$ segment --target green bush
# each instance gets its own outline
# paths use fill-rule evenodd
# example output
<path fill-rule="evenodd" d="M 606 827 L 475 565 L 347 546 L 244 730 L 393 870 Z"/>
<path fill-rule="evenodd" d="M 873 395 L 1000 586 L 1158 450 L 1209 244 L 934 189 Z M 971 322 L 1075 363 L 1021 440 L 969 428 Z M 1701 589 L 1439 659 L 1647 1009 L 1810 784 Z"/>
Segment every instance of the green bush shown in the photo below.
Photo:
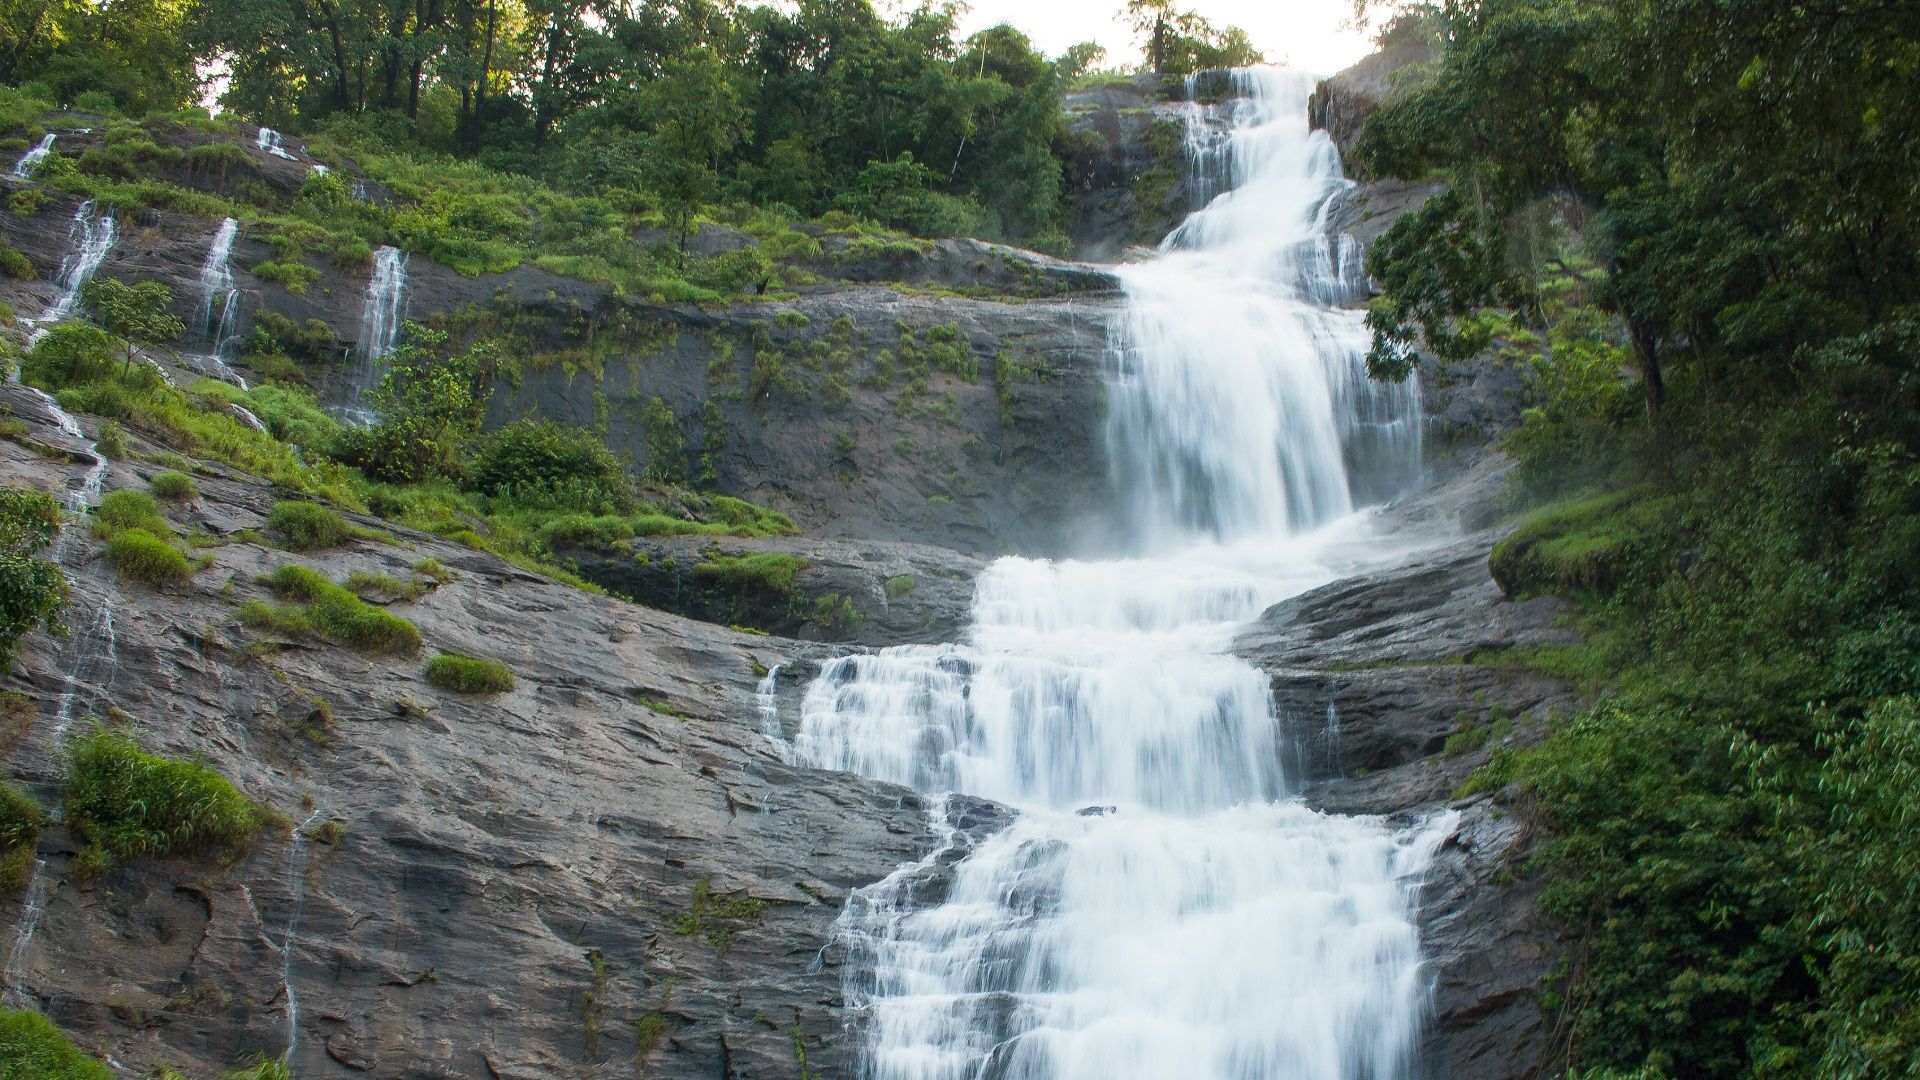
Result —
<path fill-rule="evenodd" d="M 160 537 L 139 528 L 118 530 L 106 543 L 106 556 L 121 575 L 157 587 L 173 585 L 189 580 L 195 571 L 194 565 L 168 542 Z"/>
<path fill-rule="evenodd" d="M 18 280 L 33 280 L 37 275 L 37 270 L 30 258 L 23 253 L 7 245 L 0 244 L 0 273 Z"/>
<path fill-rule="evenodd" d="M 146 856 L 160 858 L 209 852 L 231 859 L 244 853 L 267 820 L 265 812 L 209 766 L 151 755 L 124 733 L 98 729 L 76 739 L 71 749 L 64 803 L 66 818 L 82 845 L 75 868 L 84 875 L 108 868 L 114 860 Z"/>
<path fill-rule="evenodd" d="M 351 534 L 350 525 L 336 512 L 320 504 L 304 501 L 289 500 L 275 503 L 269 511 L 267 525 L 281 535 L 285 547 L 294 551 L 311 551 L 337 546 L 345 542 Z"/>
<path fill-rule="evenodd" d="M 92 511 L 92 528 L 96 535 L 106 538 L 124 530 L 137 529 L 165 538 L 172 538 L 175 534 L 172 524 L 160 514 L 158 502 L 151 493 L 130 489 L 122 489 L 106 493 Z"/>
<path fill-rule="evenodd" d="M 428 683 L 440 689 L 469 694 L 508 692 L 514 689 L 515 679 L 509 667 L 500 661 L 476 658 L 460 654 L 443 652 L 431 659 L 425 667 L 425 677 Z"/>
<path fill-rule="evenodd" d="M 884 591 L 889 600 L 896 599 L 913 591 L 917 585 L 915 577 L 909 573 L 888 578 L 884 584 Z"/>
<path fill-rule="evenodd" d="M 36 188 L 22 188 L 15 191 L 9 198 L 9 207 L 12 213 L 21 216 L 30 216 L 36 213 L 45 205 L 46 199 L 44 192 Z"/>
<path fill-rule="evenodd" d="M 36 843 L 45 815 L 36 801 L 10 784 L 0 781 L 0 895 L 10 894 L 25 885 L 33 872 Z"/>
<path fill-rule="evenodd" d="M 633 502 L 632 485 L 616 457 L 594 432 L 545 420 L 527 420 L 511 424 L 482 439 L 469 467 L 470 487 L 484 494 L 507 498 L 521 504 L 590 513 L 618 513 L 628 508 Z"/>
<path fill-rule="evenodd" d="M 264 582 L 290 604 L 277 606 L 258 601 L 244 605 L 239 614 L 244 624 L 298 636 L 314 636 L 365 652 L 408 655 L 418 651 L 422 640 L 413 623 L 367 603 L 348 589 L 307 568 L 287 563 L 275 569 Z"/>
<path fill-rule="evenodd" d="M 113 1080 L 114 1074 L 106 1065 L 86 1055 L 70 1041 L 45 1016 L 30 1010 L 0 1009 L 0 1080 Z"/>
<path fill-rule="evenodd" d="M 56 500 L 46 493 L 10 485 L 0 485 L 0 676 L 10 669 L 20 638 L 36 627 L 56 629 L 56 615 L 65 602 L 68 585 L 64 574 L 55 562 L 37 557 L 58 537 L 63 515 Z M 0 732 L 0 740 L 6 739 L 9 733 Z M 4 741 L 0 741 L 0 754 L 5 751 Z"/>
<path fill-rule="evenodd" d="M 175 470 L 170 470 L 155 475 L 149 481 L 149 489 L 155 496 L 172 501 L 190 501 L 198 498 L 197 487 L 192 477 L 187 473 Z"/>

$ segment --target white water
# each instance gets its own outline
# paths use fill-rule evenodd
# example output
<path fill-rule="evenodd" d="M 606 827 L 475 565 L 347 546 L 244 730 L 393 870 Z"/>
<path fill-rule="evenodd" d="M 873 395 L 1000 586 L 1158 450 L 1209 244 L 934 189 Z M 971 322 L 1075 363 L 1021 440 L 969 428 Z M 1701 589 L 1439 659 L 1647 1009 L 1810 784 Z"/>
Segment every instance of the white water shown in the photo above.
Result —
<path fill-rule="evenodd" d="M 273 129 L 262 126 L 258 130 L 256 138 L 256 147 L 261 150 L 273 156 L 287 160 L 296 160 L 296 157 L 285 148 L 283 136 Z"/>
<path fill-rule="evenodd" d="M 281 1059 L 286 1064 L 288 1075 L 292 1076 L 298 1042 L 298 1008 L 296 991 L 292 979 L 292 955 L 297 938 L 299 923 L 304 910 L 305 879 L 310 841 L 305 832 L 325 813 L 324 807 L 316 807 L 306 820 L 293 830 L 287 860 L 286 883 L 292 897 L 292 907 L 281 946 L 283 991 L 286 999 L 287 1044 Z"/>
<path fill-rule="evenodd" d="M 55 133 L 47 132 L 38 143 L 23 154 L 12 171 L 12 177 L 21 179 L 30 178 L 35 169 L 51 153 L 52 147 L 57 137 Z"/>
<path fill-rule="evenodd" d="M 72 658 L 63 675 L 63 686 L 53 726 L 43 742 L 56 749 L 80 707 L 90 708 L 110 687 L 117 670 L 117 638 L 113 622 L 114 606 L 111 598 L 103 598 L 93 611 L 85 629 L 77 634 L 68 651 Z M 33 1008 L 37 1005 L 21 986 L 33 941 L 45 912 L 48 889 L 45 858 L 35 860 L 4 972 L 0 977 L 0 1004 L 15 1008 Z M 109 464 L 95 442 L 87 447 L 94 460 L 78 485 L 69 490 L 63 504 L 66 518 L 50 552 L 54 562 L 64 562 L 74 536 L 85 529 L 85 515 L 99 498 Z M 63 434 L 73 438 L 85 438 L 77 420 L 44 391 L 27 386 Z M 71 608 L 75 614 L 86 611 L 77 594 Z"/>
<path fill-rule="evenodd" d="M 1306 77 L 1265 69 L 1241 74 L 1225 133 L 1203 129 L 1210 111 L 1193 109 L 1195 170 L 1223 175 L 1222 192 L 1170 237 L 1157 261 L 1122 271 L 1129 302 L 1113 327 L 1108 440 L 1139 557 L 1101 562 L 999 560 L 977 581 L 972 626 L 965 644 L 903 647 L 829 662 L 806 693 L 789 757 L 939 792 L 978 794 L 1019 808 L 1017 822 L 966 854 L 942 903 L 916 903 L 915 891 L 943 852 L 853 896 L 843 920 L 852 1001 L 866 1038 L 862 1075 L 880 1080 L 1387 1080 L 1415 1069 L 1424 996 L 1411 904 L 1420 871 L 1452 824 L 1448 814 L 1402 833 L 1377 820 L 1317 814 L 1294 799 L 1302 750 L 1282 738 L 1264 674 L 1228 653 L 1234 630 L 1272 603 L 1359 569 L 1407 558 L 1418 541 L 1384 536 L 1360 507 L 1418 472 L 1418 388 L 1376 388 L 1365 381 L 1358 314 L 1340 308 L 1356 253 L 1323 231 L 1326 200 L 1344 185 L 1331 143 L 1306 131 Z M 776 706 L 772 673 L 762 685 L 762 713 Z"/>
<path fill-rule="evenodd" d="M 231 268 L 232 247 L 239 231 L 239 223 L 231 217 L 224 219 L 212 240 L 197 281 L 199 296 L 195 331 L 207 350 L 198 357 L 202 368 L 215 377 L 246 390 L 248 386 L 245 379 L 232 369 L 231 361 L 238 349 L 237 321 L 239 294 Z"/>
<path fill-rule="evenodd" d="M 364 393 L 378 383 L 383 358 L 396 348 L 405 313 L 408 266 L 408 254 L 390 246 L 382 245 L 374 250 L 373 268 L 363 303 L 355 361 L 343 402 L 336 412 L 351 422 L 364 425 L 373 422 L 373 414 L 362 404 Z"/>
<path fill-rule="evenodd" d="M 31 336 L 36 339 L 54 324 L 72 315 L 79 302 L 81 291 L 92 278 L 117 240 L 117 228 L 111 211 L 96 213 L 96 203 L 88 199 L 77 208 L 69 227 L 70 251 L 64 258 L 57 280 L 61 291 L 52 304 L 31 322 L 37 328 Z"/>

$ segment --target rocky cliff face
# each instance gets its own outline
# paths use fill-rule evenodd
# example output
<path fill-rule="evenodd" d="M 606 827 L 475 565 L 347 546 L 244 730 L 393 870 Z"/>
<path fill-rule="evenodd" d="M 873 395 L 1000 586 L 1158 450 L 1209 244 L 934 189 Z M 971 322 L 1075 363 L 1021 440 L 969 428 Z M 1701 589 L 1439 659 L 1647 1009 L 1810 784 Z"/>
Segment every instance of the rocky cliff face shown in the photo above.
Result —
<path fill-rule="evenodd" d="M 1500 533 L 1497 504 L 1507 466 L 1496 454 L 1482 458 L 1447 483 L 1387 509 L 1385 520 L 1430 544 L 1403 567 L 1329 584 L 1271 608 L 1238 636 L 1236 652 L 1271 675 L 1274 700 L 1300 758 L 1293 764 L 1309 804 L 1330 812 L 1417 818 L 1451 809 L 1459 818 L 1427 873 L 1420 895 L 1421 938 L 1431 982 L 1433 1022 L 1426 1054 L 1433 1075 L 1462 1080 L 1493 1080 L 1550 1075 L 1554 1049 L 1550 1017 L 1536 997 L 1561 952 L 1558 933 L 1533 907 L 1541 884 L 1526 872 L 1531 829 L 1486 793 L 1462 794 L 1460 788 L 1495 748 L 1537 741 L 1549 714 L 1575 705 L 1570 685 L 1503 660 L 1507 650 L 1572 638 L 1560 625 L 1568 608 L 1550 597 L 1516 603 L 1506 599 L 1487 575 L 1487 555 Z"/>
<path fill-rule="evenodd" d="M 88 882 L 72 873 L 76 844 L 58 827 L 41 837 L 43 914 L 32 892 L 0 898 L 0 927 L 34 927 L 8 981 L 82 1041 L 139 1074 L 165 1064 L 202 1076 L 284 1051 L 298 1076 L 854 1076 L 859 1055 L 833 928 L 849 892 L 909 864 L 929 900 L 970 841 L 1005 824 L 1004 809 L 956 799 L 939 822 L 911 791 L 783 764 L 776 740 L 821 658 L 850 648 L 952 638 L 962 626 L 982 556 L 1067 551 L 1108 526 L 1100 374 L 1116 286 L 1102 270 L 967 241 L 822 259 L 817 282 L 787 300 L 707 308 L 640 301 L 531 268 L 469 279 L 416 257 L 407 312 L 458 334 L 512 331 L 526 355 L 497 390 L 490 423 L 536 414 L 601 427 L 637 469 L 677 467 L 796 517 L 800 539 L 646 539 L 625 552 L 573 551 L 583 573 L 643 603 L 590 596 L 447 542 L 364 518 L 375 538 L 296 557 L 258 531 L 275 494 L 258 480 L 201 462 L 200 499 L 169 513 L 211 559 L 186 587 L 164 592 L 117 578 L 91 537 L 73 539 L 71 637 L 33 637 L 9 683 L 38 707 L 6 766 L 45 801 L 57 798 L 62 737 L 95 718 L 128 726 L 151 750 L 204 759 L 286 818 L 237 863 L 135 860 Z M 1504 648 L 1560 638 L 1554 605 L 1505 601 L 1484 572 L 1498 517 L 1499 463 L 1475 449 L 1517 414 L 1518 374 L 1479 363 L 1427 379 L 1428 411 L 1458 435 L 1446 485 L 1391 510 L 1407 530 L 1444 539 L 1410 567 L 1333 584 L 1272 609 L 1242 635 L 1238 651 L 1270 673 L 1310 802 L 1329 811 L 1411 817 L 1454 808 L 1461 818 L 1422 888 L 1422 929 L 1434 985 L 1431 1072 L 1491 1080 L 1535 1075 L 1552 1042 L 1533 993 L 1556 957 L 1555 934 L 1533 912 L 1526 823 L 1456 789 L 1497 744 L 1530 739 L 1570 688 L 1492 659 Z M 518 677 L 511 693 L 470 697 L 427 686 L 420 657 L 379 657 L 243 628 L 237 606 L 265 594 L 256 577 L 282 563 L 407 577 L 429 557 L 456 575 L 389 609 L 417 623 L 427 646 L 506 661 Z M 1152 133 L 1169 115 L 1152 86 L 1111 87 L 1068 102 L 1089 145 L 1074 233 L 1082 255 L 1114 259 L 1183 204 Z M 753 635 L 688 573 L 702 558 L 773 551 L 805 559 L 795 592 L 844 602 L 852 618 L 796 618 Z M 356 335 L 367 270 L 329 266 L 303 295 L 249 273 L 270 251 L 243 234 L 233 264 L 246 310 L 326 323 L 337 346 Z M 169 281 L 185 316 L 216 222 L 157 212 L 129 222 L 101 274 Z M 28 424 L 0 453 L 7 479 L 57 491 L 77 485 L 88 459 L 29 393 L 1 388 L 0 409 Z M 0 285 L 0 298 L 29 314 L 51 299 L 75 203 L 54 195 L 33 215 L 0 214 L 0 230 L 39 267 L 41 280 Z M 1344 227 L 1367 240 L 1425 193 L 1367 183 L 1334 209 Z M 139 439 L 105 486 L 138 488 L 152 471 Z M 306 167 L 261 156 L 267 181 L 297 189 Z M 306 374 L 325 389 L 346 377 L 337 361 L 316 360 Z M 1344 131 L 1365 112 L 1329 99 L 1321 115 Z M 698 244 L 733 242 L 715 227 Z"/>
<path fill-rule="evenodd" d="M 790 1076 L 803 1053 L 813 1069 L 844 1076 L 853 1051 L 846 1045 L 831 928 L 848 892 L 924 855 L 938 839 L 918 796 L 854 777 L 788 768 L 761 733 L 756 690 L 764 670 L 789 658 L 795 643 L 749 635 L 578 592 L 428 536 L 362 521 L 388 538 L 298 557 L 244 537 L 262 526 L 272 493 L 254 481 L 220 472 L 200 477 L 200 499 L 172 513 L 174 525 L 204 536 L 211 561 L 184 589 L 163 593 L 117 578 L 87 537 L 74 540 L 69 638 L 33 637 L 10 684 L 43 705 L 10 770 L 46 800 L 56 795 L 62 695 L 75 694 L 74 714 L 122 722 L 153 751 L 202 758 L 294 825 L 267 833 L 237 865 L 136 861 L 83 884 L 70 873 L 74 844 L 58 829 L 42 837 L 47 908 L 11 979 L 59 1023 L 141 1075 L 164 1063 L 200 1076 L 290 1049 L 297 1075 L 550 1077 L 560 1075 Z M 513 692 L 476 698 L 432 689 L 421 678 L 422 657 L 386 658 L 242 629 L 236 605 L 266 596 L 256 576 L 294 562 L 341 580 L 354 570 L 406 578 L 420 558 L 438 558 L 456 574 L 418 599 L 389 606 L 418 625 L 427 647 L 507 661 L 518 679 Z M 0 403 L 33 426 L 20 441 L 0 443 L 0 463 L 9 479 L 59 491 L 78 482 L 84 446 L 61 435 L 24 391 L 4 389 Z M 138 486 L 151 466 L 115 464 L 107 487 Z M 20 926 L 24 896 L 0 898 L 0 925 Z M 95 627 L 111 611 L 111 652 Z"/>

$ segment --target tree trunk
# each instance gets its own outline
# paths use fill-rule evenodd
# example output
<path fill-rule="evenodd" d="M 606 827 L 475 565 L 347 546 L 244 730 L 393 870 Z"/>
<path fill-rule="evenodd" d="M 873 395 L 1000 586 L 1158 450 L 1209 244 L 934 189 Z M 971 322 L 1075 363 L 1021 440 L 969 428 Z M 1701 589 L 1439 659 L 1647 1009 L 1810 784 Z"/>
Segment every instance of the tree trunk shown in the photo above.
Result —
<path fill-rule="evenodd" d="M 335 79 L 335 89 L 334 94 L 336 107 L 344 111 L 350 110 L 352 104 L 348 68 L 337 13 L 329 0 L 319 0 L 318 6 L 329 34 L 334 55 Z"/>
<path fill-rule="evenodd" d="M 1637 362 L 1640 368 L 1650 424 L 1660 427 L 1665 391 L 1657 337 L 1647 320 L 1627 312 L 1625 320 Z"/>
<path fill-rule="evenodd" d="M 486 39 L 476 94 L 475 112 L 472 133 L 471 152 L 476 155 L 480 152 L 485 123 L 484 112 L 486 101 L 486 89 L 495 42 L 497 21 L 496 14 L 496 0 L 488 0 Z"/>

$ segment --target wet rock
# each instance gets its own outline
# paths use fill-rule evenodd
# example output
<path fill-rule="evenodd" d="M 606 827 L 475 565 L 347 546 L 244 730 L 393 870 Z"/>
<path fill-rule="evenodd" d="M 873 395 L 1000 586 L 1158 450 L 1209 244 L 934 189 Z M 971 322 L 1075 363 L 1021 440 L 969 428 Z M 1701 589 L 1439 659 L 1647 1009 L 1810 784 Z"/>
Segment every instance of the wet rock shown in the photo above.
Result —
<path fill-rule="evenodd" d="M 1508 466 L 1496 455 L 1465 469 L 1450 481 L 1385 511 L 1384 521 L 1434 545 L 1408 565 L 1339 581 L 1273 606 L 1236 638 L 1235 652 L 1269 674 L 1276 707 L 1297 757 L 1288 764 L 1308 804 L 1331 813 L 1383 815 L 1410 822 L 1452 807 L 1461 817 L 1428 870 L 1420 902 L 1421 941 L 1433 979 L 1435 1023 L 1426 1055 L 1439 1076 L 1513 1080 L 1539 1075 L 1550 1053 L 1549 1019 L 1534 995 L 1563 952 L 1558 933 L 1536 909 L 1538 885 L 1522 868 L 1530 847 L 1529 831 L 1485 795 L 1457 802 L 1455 793 L 1498 745 L 1524 745 L 1538 739 L 1549 714 L 1579 706 L 1570 685 L 1502 658 L 1512 649 L 1573 640 L 1562 624 L 1571 609 L 1550 597 L 1515 604 L 1500 593 L 1487 572 L 1487 555 L 1502 530 L 1489 527 Z"/>
<path fill-rule="evenodd" d="M 686 536 L 633 539 L 627 552 L 562 550 L 587 579 L 638 603 L 710 622 L 745 625 L 786 636 L 878 646 L 958 640 L 970 617 L 974 581 L 986 564 L 944 548 L 898 542 L 822 540 L 799 537 L 766 539 Z M 735 588 L 702 576 L 697 568 L 714 560 L 739 558 L 769 552 L 801 561 L 791 592 L 771 593 L 753 587 Z"/>
<path fill-rule="evenodd" d="M 201 757 L 294 824 L 337 821 L 338 834 L 270 828 L 240 862 L 130 860 L 83 885 L 71 873 L 74 844 L 58 829 L 42 836 L 50 897 L 18 986 L 78 1038 L 143 1074 L 163 1064 L 204 1076 L 294 1046 L 297 1075 L 468 1076 L 630 1075 L 643 1046 L 649 1075 L 710 1077 L 726 1065 L 740 1075 L 788 1075 L 798 1030 L 812 1067 L 834 1076 L 852 1072 L 837 968 L 818 962 L 847 894 L 943 843 L 919 795 L 880 783 L 786 766 L 760 731 L 756 673 L 808 647 L 780 639 L 754 637 L 568 589 L 478 553 L 366 518 L 357 523 L 394 537 L 297 557 L 233 537 L 261 523 L 275 493 L 232 471 L 210 466 L 198 476 L 199 500 L 167 510 L 179 527 L 223 538 L 187 589 L 165 594 L 116 580 L 90 536 L 73 541 L 74 621 L 104 602 L 116 605 L 114 662 L 83 667 L 77 714 L 115 718 L 157 753 Z M 322 643 L 257 634 L 238 625 L 237 604 L 267 596 L 256 576 L 287 561 L 313 566 L 337 580 L 356 570 L 402 576 L 422 557 L 440 558 L 459 578 L 387 609 L 416 623 L 428 647 L 505 660 L 519 681 L 512 693 L 466 697 L 427 686 L 419 657 L 369 656 Z M 54 715 L 82 637 L 30 637 L 9 684 L 38 705 L 38 723 L 4 764 L 10 778 L 52 803 L 60 787 Z M 3 442 L 0 465 L 10 480 L 62 491 L 84 468 Z M 6 397 L 36 441 L 63 442 L 17 392 Z M 108 488 L 138 486 L 157 469 L 134 458 L 111 469 Z M 978 828 L 998 827 L 998 812 L 983 802 L 965 810 Z M 0 898 L 0 925 L 15 926 L 21 902 Z M 327 701 L 325 723 L 289 701 Z"/>

